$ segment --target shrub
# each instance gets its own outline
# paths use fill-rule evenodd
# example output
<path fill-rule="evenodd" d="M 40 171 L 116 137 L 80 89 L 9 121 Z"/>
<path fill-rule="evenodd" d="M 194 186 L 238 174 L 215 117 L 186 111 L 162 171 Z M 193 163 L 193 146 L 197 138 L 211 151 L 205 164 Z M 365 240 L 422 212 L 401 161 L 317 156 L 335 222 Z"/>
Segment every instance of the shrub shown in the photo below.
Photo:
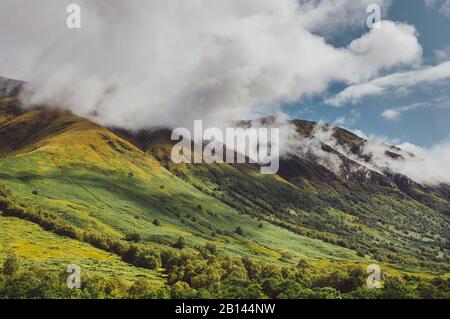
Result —
<path fill-rule="evenodd" d="M 2 271 L 3 274 L 8 276 L 12 276 L 18 273 L 18 272 L 20 268 L 20 261 L 19 259 L 13 251 L 9 251 L 7 255 L 7 257 L 3 264 Z"/>
<path fill-rule="evenodd" d="M 182 249 L 185 248 L 186 244 L 185 238 L 183 237 L 179 237 L 178 241 L 172 246 L 176 248 L 178 249 Z"/>
<path fill-rule="evenodd" d="M 242 228 L 239 226 L 235 229 L 235 233 L 241 236 L 244 236 L 244 232 Z"/>
<path fill-rule="evenodd" d="M 152 223 L 154 224 L 152 225 L 158 226 L 162 225 L 161 224 L 159 220 L 158 219 L 154 219 Z"/>
<path fill-rule="evenodd" d="M 214 255 L 218 253 L 218 251 L 217 246 L 213 243 L 210 242 L 206 243 L 205 247 L 206 249 L 209 253 Z"/>
<path fill-rule="evenodd" d="M 130 242 L 137 242 L 141 241 L 141 235 L 138 233 L 134 231 L 132 232 L 130 232 L 125 235 L 125 239 Z"/>
<path fill-rule="evenodd" d="M 109 245 L 107 239 L 103 236 L 97 233 L 93 232 L 86 232 L 83 237 L 84 241 L 92 245 L 97 248 L 104 250 L 109 250 Z"/>

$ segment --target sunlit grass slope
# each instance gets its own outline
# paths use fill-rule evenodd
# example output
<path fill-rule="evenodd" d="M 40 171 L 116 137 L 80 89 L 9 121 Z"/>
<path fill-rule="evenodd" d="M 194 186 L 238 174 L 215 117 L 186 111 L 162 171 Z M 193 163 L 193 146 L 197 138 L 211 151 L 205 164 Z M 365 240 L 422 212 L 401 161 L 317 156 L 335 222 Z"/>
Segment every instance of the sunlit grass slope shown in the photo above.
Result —
<path fill-rule="evenodd" d="M 162 285 L 164 280 L 158 272 L 133 267 L 123 262 L 117 256 L 95 248 L 87 244 L 74 240 L 58 236 L 49 232 L 45 231 L 33 223 L 15 218 L 0 216 L 0 260 L 4 259 L 7 252 L 13 250 L 20 259 L 23 267 L 34 267 L 38 266 L 44 269 L 61 273 L 65 272 L 70 264 L 75 264 L 81 267 L 83 275 L 93 275 L 107 278 L 116 276 L 125 280 L 134 281 L 139 278 L 145 278 L 151 281 L 156 285 Z"/>
<path fill-rule="evenodd" d="M 0 127 L 2 157 L 0 161 L 0 181 L 8 187 L 19 201 L 55 212 L 74 225 L 84 230 L 94 230 L 120 239 L 130 232 L 138 232 L 144 241 L 165 245 L 172 244 L 181 236 L 185 237 L 189 246 L 203 245 L 208 241 L 215 242 L 220 249 L 236 255 L 247 256 L 278 263 L 296 263 L 299 257 L 305 257 L 314 261 L 333 260 L 340 262 L 363 260 L 350 250 L 318 240 L 298 235 L 285 229 L 241 213 L 219 200 L 201 191 L 172 174 L 149 154 L 143 152 L 130 143 L 104 128 L 84 119 L 56 111 L 33 111 L 7 119 Z M 243 236 L 234 232 L 239 225 L 243 230 Z M 153 223 L 156 218 L 161 223 L 157 226 Z"/>

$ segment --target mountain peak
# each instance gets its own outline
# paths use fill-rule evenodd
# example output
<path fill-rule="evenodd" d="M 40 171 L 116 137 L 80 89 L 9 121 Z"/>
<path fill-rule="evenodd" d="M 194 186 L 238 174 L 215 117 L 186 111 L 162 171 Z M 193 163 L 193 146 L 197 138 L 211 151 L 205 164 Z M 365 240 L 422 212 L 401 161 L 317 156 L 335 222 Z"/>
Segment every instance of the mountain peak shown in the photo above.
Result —
<path fill-rule="evenodd" d="M 10 79 L 2 77 L 0 77 L 0 98 L 5 98 L 17 96 L 22 88 L 24 84 L 24 82 Z"/>

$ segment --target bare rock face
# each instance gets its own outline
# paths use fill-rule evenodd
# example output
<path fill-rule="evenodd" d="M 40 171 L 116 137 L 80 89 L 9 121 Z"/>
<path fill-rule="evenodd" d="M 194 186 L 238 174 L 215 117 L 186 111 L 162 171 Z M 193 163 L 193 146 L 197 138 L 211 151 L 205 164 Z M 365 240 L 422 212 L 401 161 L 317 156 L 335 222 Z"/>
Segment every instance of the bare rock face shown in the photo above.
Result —
<path fill-rule="evenodd" d="M 24 82 L 9 79 L 1 77 L 0 78 L 0 98 L 6 98 L 16 96 L 18 95 L 20 91 L 23 86 Z"/>

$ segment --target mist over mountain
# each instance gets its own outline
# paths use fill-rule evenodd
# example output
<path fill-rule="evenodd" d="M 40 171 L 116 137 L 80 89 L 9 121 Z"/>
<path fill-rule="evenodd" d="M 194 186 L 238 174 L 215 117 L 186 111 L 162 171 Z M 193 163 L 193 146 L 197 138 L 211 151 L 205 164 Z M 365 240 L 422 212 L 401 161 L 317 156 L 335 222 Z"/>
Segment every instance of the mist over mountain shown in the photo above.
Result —
<path fill-rule="evenodd" d="M 414 26 L 385 20 L 382 28 L 368 30 L 344 47 L 337 47 L 328 43 L 325 36 L 334 29 L 358 28 L 365 27 L 367 4 L 377 3 L 387 10 L 389 1 L 341 1 L 331 0 L 309 1 L 285 0 L 215 1 L 178 1 L 168 4 L 163 0 L 149 1 L 79 1 L 83 13 L 82 29 L 70 30 L 65 27 L 65 10 L 70 1 L 47 0 L 39 3 L 19 0 L 0 3 L 0 34 L 3 41 L 0 64 L 4 76 L 26 79 L 30 84 L 22 98 L 30 105 L 39 104 L 54 105 L 92 119 L 105 125 L 137 129 L 159 126 L 177 127 L 190 125 L 195 119 L 203 119 L 208 126 L 225 127 L 231 120 L 256 118 L 280 112 L 282 103 L 295 101 L 303 97 L 323 93 L 333 82 L 358 83 L 372 78 L 381 72 L 419 63 L 422 52 Z M 13 35 L 9 31 L 17 22 L 17 15 L 25 22 Z"/>
<path fill-rule="evenodd" d="M 18 96 L 22 88 L 24 83 L 20 81 L 8 79 L 6 78 L 0 77 L 0 98 L 6 98 L 11 97 Z"/>
<path fill-rule="evenodd" d="M 346 130 L 326 124 L 291 120 L 282 113 L 267 120 L 257 120 L 245 121 L 247 127 L 276 127 L 280 129 L 280 155 L 284 158 L 298 157 L 305 158 L 313 158 L 330 171 L 345 178 L 355 173 L 373 175 L 386 175 L 397 174 L 404 175 L 420 184 L 429 185 L 450 184 L 450 176 L 446 168 L 450 163 L 450 158 L 447 151 L 450 147 L 447 143 L 438 144 L 429 149 L 420 148 L 412 144 L 404 143 L 398 147 L 392 146 L 381 140 L 362 138 Z M 23 96 L 23 89 L 27 87 L 25 82 L 0 77 L 0 97 Z M 349 162 L 354 163 L 352 168 L 347 167 Z M 228 124 L 233 125 L 231 120 Z"/>

